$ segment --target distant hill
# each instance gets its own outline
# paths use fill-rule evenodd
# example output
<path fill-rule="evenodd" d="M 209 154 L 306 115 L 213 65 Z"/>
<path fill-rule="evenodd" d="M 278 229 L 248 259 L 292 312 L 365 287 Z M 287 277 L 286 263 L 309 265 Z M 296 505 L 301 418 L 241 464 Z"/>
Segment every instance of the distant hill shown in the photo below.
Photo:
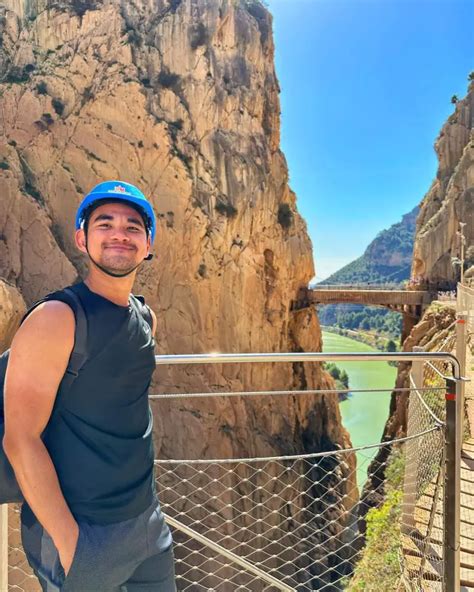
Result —
<path fill-rule="evenodd" d="M 380 232 L 367 248 L 362 256 L 348 264 L 323 281 L 318 283 L 322 285 L 336 284 L 371 283 L 399 282 L 409 279 L 410 274 L 416 222 L 419 209 L 417 205 L 411 212 L 403 216 L 401 221 Z"/>
<path fill-rule="evenodd" d="M 369 245 L 362 256 L 342 268 L 323 281 L 318 285 L 343 284 L 355 284 L 368 283 L 372 284 L 400 282 L 409 279 L 410 275 L 417 214 L 419 210 L 418 205 L 409 213 L 403 216 L 401 221 L 388 229 L 381 231 Z M 321 324 L 328 327 L 334 327 L 336 331 L 347 330 L 376 332 L 381 338 L 385 337 L 386 343 L 382 348 L 387 347 L 388 340 L 400 338 L 402 326 L 402 319 L 400 314 L 381 307 L 370 307 L 354 304 L 337 304 L 333 305 L 318 306 L 318 314 Z"/>

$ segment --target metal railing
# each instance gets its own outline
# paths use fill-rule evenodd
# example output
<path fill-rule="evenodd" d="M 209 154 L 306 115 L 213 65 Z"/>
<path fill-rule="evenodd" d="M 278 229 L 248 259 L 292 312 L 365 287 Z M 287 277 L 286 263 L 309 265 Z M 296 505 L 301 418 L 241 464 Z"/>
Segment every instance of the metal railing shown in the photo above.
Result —
<path fill-rule="evenodd" d="M 309 288 L 313 290 L 336 290 L 343 291 L 352 290 L 363 291 L 367 290 L 382 291 L 397 291 L 406 290 L 406 286 L 399 283 L 364 283 L 360 284 L 314 284 Z"/>
<path fill-rule="evenodd" d="M 466 317 L 467 329 L 469 333 L 474 333 L 474 287 L 466 286 L 468 285 L 458 284 L 457 291 L 457 310 L 459 314 L 463 314 Z"/>
<path fill-rule="evenodd" d="M 335 443 L 331 449 L 302 454 L 203 459 L 159 459 L 155 461 L 157 484 L 162 506 L 174 535 L 178 590 L 187 592 L 214 590 L 219 592 L 293 590 L 310 591 L 361 590 L 355 586 L 364 571 L 364 549 L 371 544 L 371 525 L 375 524 L 377 509 L 395 489 L 394 504 L 390 508 L 391 543 L 399 559 L 397 582 L 439 581 L 447 592 L 459 592 L 459 530 L 450 520 L 459 516 L 459 488 L 453 478 L 459 470 L 460 445 L 456 423 L 456 396 L 461 397 L 463 383 L 457 358 L 446 352 L 352 353 L 304 353 L 291 353 L 172 355 L 156 356 L 157 365 L 272 363 L 311 363 L 361 361 L 412 362 L 415 376 L 412 386 L 396 390 L 409 393 L 411 410 L 407 437 L 345 450 Z M 376 484 L 370 496 L 359 496 L 356 476 L 362 470 L 366 476 L 376 451 L 387 446 L 403 459 L 402 498 L 397 497 L 396 485 Z M 9 526 L 9 591 L 35 592 L 39 589 L 26 563 L 19 540 L 18 508 L 11 507 Z M 150 395 L 152 401 L 176 399 L 179 406 L 186 397 L 257 397 L 288 396 L 293 398 L 337 395 L 335 390 L 322 389 L 315 391 L 263 391 L 183 393 L 169 393 Z M 424 377 L 433 366 L 443 375 L 443 382 L 429 383 Z M 399 460 L 390 454 L 384 463 L 384 469 L 393 471 Z M 427 512 L 426 524 L 421 529 L 419 515 L 420 499 Z"/>

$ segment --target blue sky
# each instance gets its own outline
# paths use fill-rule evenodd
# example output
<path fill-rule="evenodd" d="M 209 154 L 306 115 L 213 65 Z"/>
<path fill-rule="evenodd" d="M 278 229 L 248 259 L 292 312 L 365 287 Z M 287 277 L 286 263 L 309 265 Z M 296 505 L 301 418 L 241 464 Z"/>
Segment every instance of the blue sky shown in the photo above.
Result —
<path fill-rule="evenodd" d="M 467 76 L 474 68 L 474 46 L 473 42 L 474 0 L 269 0 L 267 4 L 273 16 L 276 69 L 281 88 L 282 148 L 288 160 L 291 187 L 296 192 L 298 209 L 307 222 L 313 245 L 317 278 L 322 279 L 360 255 L 378 232 L 396 222 L 422 200 L 436 173 L 437 161 L 433 145 L 442 125 L 454 109 L 450 101 L 453 94 L 463 97 L 467 89 Z"/>

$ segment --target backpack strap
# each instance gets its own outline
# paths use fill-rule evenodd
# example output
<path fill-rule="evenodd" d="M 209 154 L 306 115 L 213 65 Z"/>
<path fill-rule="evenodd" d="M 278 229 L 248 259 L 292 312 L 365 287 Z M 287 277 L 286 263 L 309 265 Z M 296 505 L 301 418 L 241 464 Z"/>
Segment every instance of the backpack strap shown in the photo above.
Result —
<path fill-rule="evenodd" d="M 27 317 L 34 310 L 41 304 L 45 302 L 56 300 L 63 302 L 69 306 L 73 310 L 75 318 L 75 333 L 74 344 L 64 376 L 61 382 L 61 389 L 69 389 L 77 377 L 80 370 L 87 360 L 87 347 L 88 333 L 87 318 L 82 304 L 78 295 L 69 287 L 62 290 L 49 294 L 40 300 L 34 303 L 21 320 L 22 324 Z"/>
<path fill-rule="evenodd" d="M 85 312 L 79 297 L 72 289 L 66 288 L 63 292 L 74 302 L 73 311 L 75 315 L 76 324 L 74 344 L 72 353 L 71 353 L 67 368 L 61 384 L 61 388 L 69 389 L 78 375 L 81 369 L 87 360 L 87 345 L 88 331 L 87 320 Z M 65 303 L 70 305 L 70 301 Z"/>

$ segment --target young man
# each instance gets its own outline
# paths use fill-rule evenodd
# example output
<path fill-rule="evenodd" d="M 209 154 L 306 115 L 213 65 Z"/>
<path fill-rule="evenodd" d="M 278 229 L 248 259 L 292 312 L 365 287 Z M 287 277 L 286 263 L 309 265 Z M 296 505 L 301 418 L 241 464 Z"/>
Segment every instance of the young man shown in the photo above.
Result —
<path fill-rule="evenodd" d="M 155 314 L 141 300 L 131 294 L 137 268 L 149 255 L 155 232 L 155 217 L 151 206 L 137 187 L 118 181 L 110 181 L 97 185 L 79 206 L 76 222 L 76 246 L 89 257 L 89 272 L 84 282 L 71 287 L 82 303 L 87 319 L 87 360 L 70 388 L 62 393 L 61 384 L 74 344 L 76 322 L 72 308 L 62 300 L 61 293 L 34 309 L 20 327 L 12 344 L 5 385 L 5 448 L 26 501 L 22 508 L 22 541 L 28 559 L 45 592 L 131 592 L 136 591 L 175 592 L 171 534 L 163 519 L 154 487 L 153 466 L 152 417 L 148 401 L 148 389 L 155 365 L 153 336 L 156 326 Z"/>

